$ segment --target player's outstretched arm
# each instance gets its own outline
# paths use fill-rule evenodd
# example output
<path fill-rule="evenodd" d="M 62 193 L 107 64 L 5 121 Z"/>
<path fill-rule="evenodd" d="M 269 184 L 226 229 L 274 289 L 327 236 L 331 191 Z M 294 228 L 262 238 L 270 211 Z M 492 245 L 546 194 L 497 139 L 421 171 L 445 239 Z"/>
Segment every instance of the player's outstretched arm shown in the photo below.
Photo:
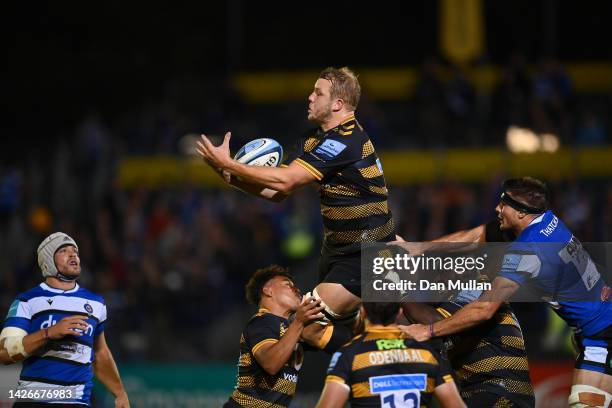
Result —
<path fill-rule="evenodd" d="M 287 198 L 287 195 L 281 193 L 258 184 L 241 180 L 234 176 L 233 176 L 228 172 L 219 168 L 215 168 L 211 166 L 211 167 L 221 178 L 225 183 L 243 192 L 274 202 L 280 202 Z M 205 159 L 204 163 L 208 163 Z"/>
<path fill-rule="evenodd" d="M 65 317 L 56 324 L 47 329 L 43 329 L 30 334 L 21 329 L 14 327 L 6 327 L 0 335 L 0 362 L 5 365 L 11 364 L 20 361 L 24 359 L 43 346 L 50 340 L 60 339 L 67 335 L 76 336 L 81 336 L 83 333 L 75 330 L 86 330 L 87 326 L 86 317 L 79 315 Z"/>
<path fill-rule="evenodd" d="M 256 351 L 254 357 L 262 368 L 270 375 L 276 375 L 289 359 L 293 352 L 297 343 L 300 339 L 302 333 L 305 326 L 311 323 L 315 320 L 323 317 L 322 312 L 324 308 L 320 304 L 320 300 L 314 300 L 314 298 L 307 298 L 302 301 L 295 314 L 295 318 L 279 341 L 272 344 L 265 344 Z"/>
<path fill-rule="evenodd" d="M 96 337 L 94 346 L 95 358 L 93 364 L 95 378 L 98 378 L 115 397 L 115 408 L 129 408 L 130 406 L 128 397 L 122 382 L 115 362 L 111 352 L 106 342 L 104 333 Z"/>
<path fill-rule="evenodd" d="M 389 243 L 389 245 L 399 246 L 415 256 L 428 251 L 434 250 L 439 248 L 443 250 L 468 250 L 472 244 L 485 242 L 485 230 L 486 226 L 483 224 L 471 229 L 467 229 L 448 234 L 428 242 L 407 242 L 400 236 L 396 234 L 396 240 Z"/>
<path fill-rule="evenodd" d="M 492 289 L 483 293 L 479 299 L 467 305 L 448 318 L 443 319 L 429 325 L 417 324 L 406 326 L 400 326 L 401 329 L 417 341 L 425 341 L 436 336 L 445 336 L 459 332 L 468 329 L 492 318 L 501 305 L 514 294 L 519 287 L 518 283 L 506 278 L 500 277 L 496 277 L 492 284 Z"/>
<path fill-rule="evenodd" d="M 198 141 L 196 151 L 201 155 L 208 165 L 217 171 L 225 171 L 234 176 L 240 177 L 249 183 L 279 192 L 285 195 L 289 194 L 297 188 L 315 181 L 315 176 L 310 173 L 305 169 L 294 162 L 286 167 L 269 167 L 249 166 L 238 162 L 232 159 L 229 153 L 229 141 L 232 135 L 228 132 L 225 136 L 224 141 L 221 146 L 214 146 L 206 136 L 202 134 L 202 141 Z"/>
<path fill-rule="evenodd" d="M 260 197 L 273 202 L 281 202 L 289 196 L 273 189 L 270 189 L 258 184 L 241 180 L 236 177 L 231 175 L 232 174 L 226 173 L 229 175 L 229 179 L 227 182 L 230 186 L 234 187 L 244 192 L 255 196 Z"/>
<path fill-rule="evenodd" d="M 440 403 L 443 408 L 467 408 L 459 393 L 454 381 L 450 381 L 442 384 L 438 386 L 434 389 L 434 394 Z"/>
<path fill-rule="evenodd" d="M 337 382 L 330 381 L 326 381 L 323 391 L 319 400 L 315 408 L 340 408 L 344 407 L 347 400 L 349 396 L 349 388 L 346 384 L 342 384 Z"/>

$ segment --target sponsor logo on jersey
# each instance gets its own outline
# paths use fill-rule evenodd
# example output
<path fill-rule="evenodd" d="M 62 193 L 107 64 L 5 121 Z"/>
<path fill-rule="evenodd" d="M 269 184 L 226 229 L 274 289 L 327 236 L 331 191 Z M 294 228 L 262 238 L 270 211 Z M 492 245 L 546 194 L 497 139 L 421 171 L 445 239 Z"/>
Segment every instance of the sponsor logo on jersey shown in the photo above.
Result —
<path fill-rule="evenodd" d="M 378 350 L 386 350 L 393 349 L 406 348 L 404 341 L 404 339 L 381 339 L 376 341 L 377 346 Z"/>
<path fill-rule="evenodd" d="M 332 357 L 329 364 L 328 373 L 335 367 L 338 361 L 338 360 L 342 354 L 341 352 L 335 352 Z"/>
<path fill-rule="evenodd" d="M 410 389 L 421 390 L 425 390 L 427 382 L 427 375 L 419 373 L 420 374 L 411 374 L 389 375 L 373 377 L 369 378 L 371 392 L 377 394 L 387 391 L 406 390 Z"/>
<path fill-rule="evenodd" d="M 48 319 L 42 322 L 40 326 L 41 330 L 46 328 L 47 329 L 57 324 L 57 320 L 53 319 L 53 315 L 49 315 Z M 91 336 L 93 335 L 94 329 L 92 325 L 91 324 L 87 324 L 87 328 L 84 330 L 79 329 L 75 329 L 76 332 L 82 333 L 86 335 Z"/>
<path fill-rule="evenodd" d="M 332 159 L 340 154 L 347 146 L 344 144 L 335 140 L 328 139 L 324 141 L 321 145 L 320 144 L 314 152 L 321 156 L 324 159 L 328 160 Z"/>
<path fill-rule="evenodd" d="M 503 270 L 509 270 L 513 271 L 517 269 L 519 265 L 522 258 L 522 256 L 518 254 L 506 254 L 503 260 L 502 269 Z"/>
<path fill-rule="evenodd" d="M 383 170 L 382 165 L 380 159 L 377 158 L 376 160 L 376 164 L 380 172 L 383 173 Z"/>
<path fill-rule="evenodd" d="M 283 376 L 284 379 L 289 381 L 297 383 L 298 378 L 296 374 L 294 374 L 284 373 Z"/>

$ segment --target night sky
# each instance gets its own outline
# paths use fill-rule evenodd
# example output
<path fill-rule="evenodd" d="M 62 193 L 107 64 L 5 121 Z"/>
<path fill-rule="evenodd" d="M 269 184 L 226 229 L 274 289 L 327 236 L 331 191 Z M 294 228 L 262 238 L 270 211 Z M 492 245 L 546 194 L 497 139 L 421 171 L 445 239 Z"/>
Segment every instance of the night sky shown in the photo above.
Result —
<path fill-rule="evenodd" d="M 38 139 L 51 137 L 70 128 L 89 109 L 95 108 L 110 117 L 160 94 L 162 85 L 167 79 L 177 75 L 220 76 L 240 70 L 300 69 L 308 68 L 317 70 L 327 65 L 346 65 L 364 67 L 419 65 L 428 57 L 438 55 L 437 2 L 432 0 L 413 2 L 370 2 L 357 6 L 348 1 L 308 2 L 298 8 L 299 2 L 279 2 L 230 0 L 214 2 L 195 2 L 162 6 L 121 3 L 51 2 L 41 4 L 26 2 L 3 11 L 1 16 L 4 58 L 2 135 Z M 487 52 L 482 62 L 504 64 L 512 52 L 519 51 L 532 63 L 545 54 L 551 54 L 563 61 L 612 60 L 611 33 L 612 14 L 608 2 L 511 0 L 485 2 Z"/>

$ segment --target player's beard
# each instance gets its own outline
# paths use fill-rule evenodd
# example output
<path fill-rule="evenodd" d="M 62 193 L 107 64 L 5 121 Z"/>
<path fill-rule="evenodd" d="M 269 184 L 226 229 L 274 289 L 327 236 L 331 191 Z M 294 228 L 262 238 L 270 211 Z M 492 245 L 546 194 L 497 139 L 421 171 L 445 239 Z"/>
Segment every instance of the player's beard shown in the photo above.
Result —
<path fill-rule="evenodd" d="M 319 125 L 326 123 L 332 114 L 332 109 L 331 107 L 332 103 L 330 102 L 329 104 L 318 109 L 311 111 L 311 116 L 309 120 Z"/>
<path fill-rule="evenodd" d="M 81 269 L 80 265 L 76 266 L 69 266 L 57 267 L 57 264 L 56 267 L 60 273 L 67 277 L 77 279 L 79 278 L 81 273 Z"/>

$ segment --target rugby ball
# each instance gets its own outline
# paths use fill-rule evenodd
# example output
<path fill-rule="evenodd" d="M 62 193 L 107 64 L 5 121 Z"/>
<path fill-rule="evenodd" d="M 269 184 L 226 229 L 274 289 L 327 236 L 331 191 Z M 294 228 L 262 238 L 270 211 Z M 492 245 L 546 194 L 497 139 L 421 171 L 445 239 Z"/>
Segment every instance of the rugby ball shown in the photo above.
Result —
<path fill-rule="evenodd" d="M 283 155 L 283 150 L 281 145 L 273 139 L 267 138 L 259 138 L 251 141 L 245 144 L 235 155 L 234 160 L 244 164 L 256 166 L 263 166 L 276 167 L 280 166 Z"/>

